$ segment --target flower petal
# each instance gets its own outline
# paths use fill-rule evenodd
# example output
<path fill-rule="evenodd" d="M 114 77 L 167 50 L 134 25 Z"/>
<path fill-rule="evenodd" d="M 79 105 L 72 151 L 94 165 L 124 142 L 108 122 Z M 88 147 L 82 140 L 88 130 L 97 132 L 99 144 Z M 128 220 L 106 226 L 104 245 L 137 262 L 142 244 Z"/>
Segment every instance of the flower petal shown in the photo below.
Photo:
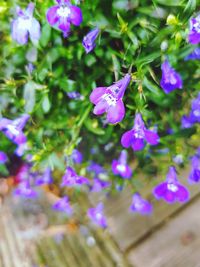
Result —
<path fill-rule="evenodd" d="M 46 15 L 47 20 L 50 25 L 53 26 L 59 21 L 59 17 L 57 13 L 57 11 L 59 8 L 59 6 L 54 6 L 50 8 L 49 8 Z"/>
<path fill-rule="evenodd" d="M 123 120 L 125 114 L 125 110 L 123 102 L 121 99 L 119 99 L 116 104 L 115 106 L 110 106 L 107 112 L 107 122 L 111 123 L 112 124 L 118 123 Z"/>
<path fill-rule="evenodd" d="M 121 142 L 122 146 L 126 148 L 130 147 L 132 142 L 133 136 L 133 130 L 131 130 L 126 132 L 122 135 L 121 140 Z"/>
<path fill-rule="evenodd" d="M 150 130 L 144 130 L 145 134 L 145 137 L 146 141 L 152 145 L 157 145 L 159 142 L 159 138 L 158 134 Z"/>
<path fill-rule="evenodd" d="M 37 43 L 39 40 L 41 34 L 40 29 L 40 25 L 38 21 L 34 18 L 33 17 L 30 28 L 29 29 L 30 38 L 33 43 Z"/>
<path fill-rule="evenodd" d="M 94 89 L 90 95 L 90 101 L 94 104 L 96 105 L 99 101 L 101 97 L 102 97 L 106 90 L 106 87 L 98 87 Z"/>
<path fill-rule="evenodd" d="M 22 27 L 20 26 L 21 22 L 20 23 L 21 18 L 19 19 L 17 19 L 13 21 L 11 27 L 11 31 L 12 39 L 16 41 L 18 43 L 22 45 L 26 44 L 28 41 L 28 27 Z"/>
<path fill-rule="evenodd" d="M 100 100 L 94 108 L 93 113 L 96 115 L 100 115 L 104 113 L 108 108 L 108 103 L 104 100 Z"/>
<path fill-rule="evenodd" d="M 75 25 L 75 26 L 79 26 L 82 22 L 83 18 L 82 20 L 82 12 L 80 8 L 76 6 L 71 5 L 70 8 L 71 13 L 70 14 L 70 19 L 71 23 Z"/>
<path fill-rule="evenodd" d="M 133 150 L 138 151 L 138 150 L 142 150 L 144 148 L 145 144 L 143 139 L 141 138 L 137 138 L 133 137 L 132 142 L 132 146 Z"/>
<path fill-rule="evenodd" d="M 65 33 L 66 34 L 68 34 L 70 30 L 70 24 L 67 19 L 68 18 L 60 17 L 58 24 L 58 29 L 59 29 Z"/>
<path fill-rule="evenodd" d="M 153 194 L 156 199 L 164 198 L 162 197 L 164 196 L 167 189 L 167 183 L 165 182 L 162 183 L 157 185 L 153 190 Z"/>
<path fill-rule="evenodd" d="M 187 202 L 189 199 L 189 192 L 186 187 L 183 186 L 179 184 L 178 187 L 178 191 L 176 192 L 176 196 L 177 200 L 183 203 Z"/>

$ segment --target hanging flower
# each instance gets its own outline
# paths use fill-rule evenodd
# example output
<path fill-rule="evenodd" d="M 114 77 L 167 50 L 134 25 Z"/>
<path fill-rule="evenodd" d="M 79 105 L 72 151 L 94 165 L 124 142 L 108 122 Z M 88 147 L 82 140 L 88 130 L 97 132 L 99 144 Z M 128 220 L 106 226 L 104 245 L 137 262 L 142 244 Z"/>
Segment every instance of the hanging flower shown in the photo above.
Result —
<path fill-rule="evenodd" d="M 124 105 L 122 99 L 124 95 L 126 89 L 130 82 L 131 78 L 130 74 L 126 74 L 125 77 L 120 80 L 114 84 L 108 87 L 98 87 L 94 89 L 90 96 L 90 100 L 95 106 L 93 113 L 96 115 L 100 115 L 106 112 L 107 114 L 107 119 L 106 117 L 107 122 L 112 124 L 119 123 L 123 119 L 125 114 L 125 110 Z"/>
<path fill-rule="evenodd" d="M 56 0 L 58 4 L 58 5 L 49 8 L 46 15 L 48 23 L 52 26 L 59 30 L 63 32 L 64 37 L 68 37 L 70 30 L 70 25 L 72 24 L 76 26 L 80 25 L 82 21 L 82 13 L 80 8 L 71 4 L 69 0 Z"/>
<path fill-rule="evenodd" d="M 198 155 L 194 155 L 191 159 L 191 171 L 189 175 L 189 179 L 188 180 L 190 184 L 191 182 L 191 184 L 200 182 L 200 157 Z"/>
<path fill-rule="evenodd" d="M 87 178 L 77 175 L 77 174 L 73 168 L 69 167 L 67 167 L 64 175 L 62 178 L 62 181 L 61 186 L 66 186 L 70 187 L 80 185 L 78 186 L 85 184 L 89 184 L 89 180 Z"/>
<path fill-rule="evenodd" d="M 36 198 L 37 196 L 37 192 L 32 189 L 30 185 L 30 182 L 27 180 L 25 180 L 21 182 L 20 183 L 16 189 L 14 191 L 14 195 L 23 197 L 28 198 Z"/>
<path fill-rule="evenodd" d="M 26 137 L 22 131 L 26 123 L 30 117 L 29 115 L 25 114 L 20 117 L 20 118 L 13 120 L 13 121 L 6 118 L 1 118 L 0 121 L 0 131 L 1 131 L 12 141 L 16 144 L 19 145 L 26 143 Z"/>
<path fill-rule="evenodd" d="M 40 25 L 38 21 L 33 17 L 34 5 L 33 3 L 29 3 L 29 4 L 26 10 L 22 10 L 20 7 L 17 7 L 17 18 L 12 21 L 11 28 L 11 32 L 13 40 L 22 45 L 26 44 L 28 41 L 28 37 L 30 37 L 30 38 L 33 43 L 37 43 L 39 41 L 41 33 L 40 30 Z"/>
<path fill-rule="evenodd" d="M 82 41 L 83 47 L 84 47 L 87 54 L 92 51 L 95 47 L 96 46 L 95 41 L 98 36 L 100 31 L 98 30 L 100 29 L 96 28 L 92 30 L 83 38 L 83 43 Z"/>
<path fill-rule="evenodd" d="M 175 167 L 171 166 L 169 169 L 166 179 L 166 181 L 161 183 L 154 188 L 153 193 L 156 199 L 158 199 L 158 200 L 163 198 L 167 203 L 172 204 L 177 201 L 183 203 L 187 202 L 189 199 L 189 193 L 186 187 L 185 187 L 180 183 L 179 182 L 177 178 L 177 175 Z"/>
<path fill-rule="evenodd" d="M 63 212 L 67 214 L 69 217 L 73 212 L 73 210 L 69 202 L 69 200 L 67 196 L 64 196 L 64 197 L 60 199 L 60 200 L 55 203 L 54 204 L 52 207 L 54 210 Z"/>
<path fill-rule="evenodd" d="M 151 203 L 144 199 L 143 199 L 139 193 L 136 193 L 133 195 L 132 202 L 130 209 L 133 212 L 137 212 L 143 215 L 148 215 L 152 213 L 152 207 Z"/>
<path fill-rule="evenodd" d="M 2 151 L 0 151 L 0 164 L 3 164 L 7 162 L 8 158 L 6 154 Z"/>
<path fill-rule="evenodd" d="M 198 47 L 194 49 L 192 53 L 191 53 L 187 56 L 185 58 L 186 62 L 188 60 L 200 60 L 200 47 L 199 49 Z"/>
<path fill-rule="evenodd" d="M 162 65 L 161 67 L 162 71 L 162 77 L 160 83 L 161 86 L 165 93 L 167 94 L 176 89 L 182 89 L 183 84 L 182 83 L 182 79 L 180 75 L 171 67 L 168 61 L 169 60 L 165 60 Z"/>
<path fill-rule="evenodd" d="M 81 152 L 77 149 L 74 149 L 70 157 L 71 157 L 72 161 L 76 164 L 81 164 L 83 160 L 83 156 Z"/>
<path fill-rule="evenodd" d="M 88 210 L 87 214 L 90 219 L 91 219 L 93 223 L 103 228 L 106 228 L 107 226 L 106 218 L 105 217 L 103 213 L 104 206 L 103 203 L 100 203 L 96 206 L 98 207 L 88 209 Z"/>
<path fill-rule="evenodd" d="M 51 170 L 48 166 L 41 177 L 40 175 L 36 180 L 35 185 L 41 186 L 39 185 L 49 184 L 53 183 L 53 179 L 51 174 Z"/>
<path fill-rule="evenodd" d="M 92 191 L 90 192 L 100 192 L 105 189 L 109 187 L 111 185 L 110 182 L 106 181 L 103 180 L 98 178 L 94 178 L 93 181 L 93 183 L 90 190 Z"/>
<path fill-rule="evenodd" d="M 200 16 L 199 14 L 196 18 L 192 18 L 190 21 L 190 29 L 188 39 L 191 44 L 196 44 L 200 43 Z"/>
<path fill-rule="evenodd" d="M 150 144 L 153 145 L 157 145 L 159 142 L 159 137 L 157 133 L 153 131 L 146 129 L 145 125 L 142 119 L 142 117 L 140 113 L 137 113 L 135 117 L 134 124 L 133 128 L 123 134 L 121 139 L 121 143 L 123 147 L 127 148 L 131 146 L 133 150 L 137 151 L 143 149 L 145 145 L 145 141 Z"/>
<path fill-rule="evenodd" d="M 112 165 L 112 170 L 115 175 L 119 175 L 123 178 L 128 179 L 132 176 L 132 171 L 130 167 L 128 166 L 127 161 L 127 153 L 124 149 L 120 154 L 120 156 L 118 160 L 113 160 Z"/>

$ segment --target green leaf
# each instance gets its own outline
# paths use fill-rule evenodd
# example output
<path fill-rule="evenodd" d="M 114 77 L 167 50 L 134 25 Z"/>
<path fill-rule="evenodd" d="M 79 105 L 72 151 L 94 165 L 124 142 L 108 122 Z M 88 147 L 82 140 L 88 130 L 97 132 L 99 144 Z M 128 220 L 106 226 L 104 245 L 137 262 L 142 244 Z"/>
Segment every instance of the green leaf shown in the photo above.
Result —
<path fill-rule="evenodd" d="M 47 22 L 43 27 L 42 30 L 41 39 L 40 37 L 40 42 L 41 46 L 46 47 L 48 44 L 50 40 L 51 34 L 51 28 Z"/>
<path fill-rule="evenodd" d="M 28 113 L 32 112 L 34 108 L 35 104 L 35 83 L 33 81 L 29 81 L 29 82 L 25 84 L 24 89 L 23 95 L 25 102 L 25 112 Z"/>
<path fill-rule="evenodd" d="M 48 113 L 50 109 L 51 105 L 51 104 L 49 100 L 48 95 L 45 95 L 43 99 L 42 106 L 42 107 L 44 111 L 44 113 Z"/>

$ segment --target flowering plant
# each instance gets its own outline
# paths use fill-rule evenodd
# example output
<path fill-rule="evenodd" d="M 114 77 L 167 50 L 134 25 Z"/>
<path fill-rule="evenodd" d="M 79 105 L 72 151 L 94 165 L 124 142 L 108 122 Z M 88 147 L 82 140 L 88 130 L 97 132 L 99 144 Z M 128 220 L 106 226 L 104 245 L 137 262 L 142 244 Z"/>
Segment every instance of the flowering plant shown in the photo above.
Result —
<path fill-rule="evenodd" d="M 137 182 L 141 172 L 148 178 L 153 187 L 155 175 L 163 178 L 168 171 L 167 180 L 153 190 L 156 199 L 164 198 L 169 204 L 178 201 L 185 202 L 189 197 L 188 191 L 177 179 L 178 170 L 188 164 L 193 164 L 188 175 L 189 181 L 198 182 L 200 169 L 198 148 L 200 139 L 200 102 L 199 98 L 200 84 L 199 46 L 200 40 L 200 17 L 195 0 L 175 1 L 156 0 L 151 3 L 147 1 L 119 0 L 108 1 L 104 0 L 87 1 L 59 0 L 35 1 L 35 4 L 24 1 L 0 1 L 1 27 L 0 33 L 1 43 L 0 56 L 1 60 L 0 79 L 0 151 L 1 155 L 0 168 L 1 176 L 6 177 L 13 171 L 13 157 L 18 164 L 14 176 L 19 177 L 20 188 L 16 189 L 17 195 L 28 197 L 37 196 L 31 187 L 54 183 L 62 192 L 63 201 L 53 207 L 71 212 L 69 198 L 65 196 L 69 187 L 79 191 L 83 188 L 89 192 L 122 190 L 124 186 L 130 187 L 133 192 L 132 210 L 148 215 L 152 210 L 151 205 L 137 192 L 141 189 Z M 97 224 L 106 225 L 102 215 L 103 203 L 98 207 L 97 218 L 95 207 L 88 212 L 90 218 L 95 218 Z"/>

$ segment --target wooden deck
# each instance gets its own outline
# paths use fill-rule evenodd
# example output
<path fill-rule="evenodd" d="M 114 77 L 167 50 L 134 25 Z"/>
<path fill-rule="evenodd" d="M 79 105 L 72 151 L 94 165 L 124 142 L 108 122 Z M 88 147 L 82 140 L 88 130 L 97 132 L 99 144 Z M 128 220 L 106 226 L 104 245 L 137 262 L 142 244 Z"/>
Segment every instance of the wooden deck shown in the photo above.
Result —
<path fill-rule="evenodd" d="M 84 199 L 79 199 L 82 205 L 83 213 L 80 209 L 80 216 L 68 221 L 62 213 L 56 213 L 50 209 L 52 198 L 47 194 L 41 193 L 39 200 L 26 202 L 7 197 L 0 209 L 0 267 L 94 267 L 188 267 L 200 267 L 200 215 L 199 211 L 200 203 L 200 188 L 197 184 L 196 186 L 190 186 L 191 196 L 190 202 L 184 205 L 168 205 L 161 201 L 154 201 L 154 212 L 152 216 L 141 216 L 137 214 L 130 213 L 128 209 L 131 201 L 131 195 L 128 190 L 115 196 L 107 198 L 105 202 L 106 213 L 109 227 L 106 231 L 86 225 L 87 220 L 83 215 L 88 204 Z M 143 195 L 151 199 L 150 189 L 144 189 Z M 186 182 L 186 177 L 185 172 L 179 175 Z M 93 203 L 98 200 L 96 196 L 92 200 Z M 100 194 L 99 198 L 103 199 Z"/>

